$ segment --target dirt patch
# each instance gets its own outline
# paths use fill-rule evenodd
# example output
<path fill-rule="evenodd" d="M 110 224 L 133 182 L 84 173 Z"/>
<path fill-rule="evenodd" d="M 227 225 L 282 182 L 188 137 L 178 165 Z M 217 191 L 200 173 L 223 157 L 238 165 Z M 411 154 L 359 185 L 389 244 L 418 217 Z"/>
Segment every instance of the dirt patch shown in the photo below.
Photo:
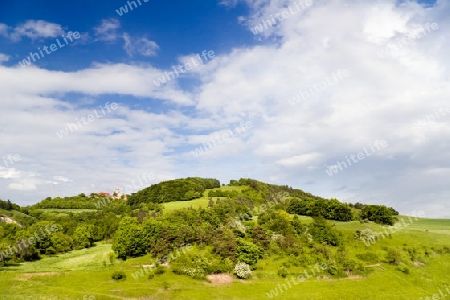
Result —
<path fill-rule="evenodd" d="M 231 275 L 227 274 L 217 274 L 213 275 L 207 275 L 206 278 L 214 285 L 220 285 L 231 284 L 234 280 L 234 279 Z"/>
<path fill-rule="evenodd" d="M 23 227 L 22 224 L 21 224 L 18 222 L 14 220 L 13 219 L 6 216 L 0 216 L 0 221 L 7 222 L 5 223 L 11 224 L 13 223 L 19 225 L 17 226 Z"/>
<path fill-rule="evenodd" d="M 368 265 L 364 267 L 374 267 L 381 266 L 381 265 L 379 262 L 378 264 Z"/>
<path fill-rule="evenodd" d="M 49 276 L 53 276 L 62 275 L 65 273 L 53 272 L 44 272 L 40 273 L 24 273 L 19 275 L 16 279 L 17 280 L 22 281 L 26 281 L 31 278 L 36 277 Z"/>
<path fill-rule="evenodd" d="M 413 262 L 413 264 L 417 267 L 422 267 L 426 265 L 426 264 L 419 262 Z"/>
<path fill-rule="evenodd" d="M 347 279 L 354 280 L 364 279 L 364 277 L 360 275 L 349 275 L 347 278 Z"/>

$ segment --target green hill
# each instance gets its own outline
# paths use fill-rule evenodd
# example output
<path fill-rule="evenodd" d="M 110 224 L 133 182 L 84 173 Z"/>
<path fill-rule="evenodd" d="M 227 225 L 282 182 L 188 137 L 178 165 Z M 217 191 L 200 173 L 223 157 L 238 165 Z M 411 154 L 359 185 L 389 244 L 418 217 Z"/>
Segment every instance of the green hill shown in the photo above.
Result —
<path fill-rule="evenodd" d="M 192 177 L 163 182 L 144 189 L 131 196 L 129 201 L 105 201 L 94 209 L 72 209 L 76 204 L 92 202 L 92 198 L 81 196 L 47 199 L 31 207 L 14 210 L 0 210 L 0 214 L 5 213 L 26 221 L 23 228 L 13 223 L 0 222 L 0 282 L 0 298 L 31 294 L 49 298 L 78 299 L 93 297 L 97 299 L 385 299 L 417 299 L 421 297 L 432 296 L 445 287 L 450 260 L 450 220 L 423 219 L 418 216 L 400 216 L 395 209 L 379 205 L 349 204 L 333 199 L 327 199 L 287 186 L 269 184 L 250 179 L 231 180 L 229 185 L 221 185 L 217 180 Z M 33 237 L 40 237 L 24 249 L 18 249 L 19 241 Z M 113 280 L 124 276 L 125 280 Z"/>

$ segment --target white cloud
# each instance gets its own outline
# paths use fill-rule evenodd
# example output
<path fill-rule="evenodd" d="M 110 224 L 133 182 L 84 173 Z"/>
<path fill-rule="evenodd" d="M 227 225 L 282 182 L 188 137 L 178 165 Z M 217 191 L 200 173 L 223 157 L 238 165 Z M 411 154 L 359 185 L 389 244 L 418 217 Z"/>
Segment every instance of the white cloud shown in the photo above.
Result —
<path fill-rule="evenodd" d="M 162 71 L 150 66 L 143 67 L 120 64 L 111 65 L 97 64 L 91 68 L 69 73 L 50 71 L 44 69 L 32 68 L 2 68 L 0 65 L 0 77 L 3 81 L 4 88 L 8 87 L 8 90 L 21 91 L 20 94 L 34 95 L 72 92 L 76 92 L 94 95 L 107 94 L 121 94 L 161 99 L 185 105 L 189 105 L 193 103 L 189 94 L 179 90 L 176 86 L 176 81 L 169 83 L 163 88 L 159 88 L 150 83 L 158 77 L 163 75 Z M 53 101 L 51 100 L 41 98 L 40 101 Z M 5 102 L 12 101 L 16 102 L 11 98 Z M 25 85 L 24 86 L 24 82 L 29 82 Z"/>
<path fill-rule="evenodd" d="M 26 191 L 30 191 L 35 190 L 37 189 L 36 185 L 31 183 L 12 183 L 8 185 L 8 188 L 12 190 Z"/>
<path fill-rule="evenodd" d="M 54 176 L 53 179 L 57 181 L 66 182 L 70 182 L 73 181 L 65 177 L 61 176 Z"/>
<path fill-rule="evenodd" d="M 156 42 L 148 40 L 148 39 L 144 37 L 139 38 L 131 37 L 128 33 L 124 33 L 122 37 L 123 37 L 125 43 L 124 44 L 124 49 L 127 53 L 129 56 L 133 56 L 133 54 L 137 53 L 143 56 L 151 57 L 152 56 L 156 56 L 157 51 L 159 47 Z"/>
<path fill-rule="evenodd" d="M 8 35 L 9 26 L 3 23 L 0 23 L 0 36 L 2 36 L 7 37 Z"/>
<path fill-rule="evenodd" d="M 8 61 L 10 57 L 8 55 L 1 53 L 0 54 L 0 64 L 2 64 L 4 62 Z"/>
<path fill-rule="evenodd" d="M 281 166 L 282 165 L 290 167 L 302 165 L 309 165 L 317 162 L 319 158 L 321 158 L 322 155 L 318 153 L 307 153 L 309 154 L 298 155 L 287 158 L 280 159 L 278 162 Z"/>
<path fill-rule="evenodd" d="M 399 5 L 393 0 L 372 2 L 353 0 L 344 5 L 341 1 L 317 1 L 310 7 L 264 32 L 264 42 L 256 46 L 236 48 L 191 71 L 191 75 L 199 77 L 200 83 L 191 93 L 180 90 L 176 78 L 160 89 L 150 83 L 165 71 L 146 65 L 97 65 L 75 72 L 60 72 L 34 68 L 23 69 L 0 67 L 0 89 L 4 98 L 3 107 L 9 112 L 0 119 L 0 134 L 7 143 L 0 146 L 1 153 L 15 153 L 12 149 L 20 149 L 24 169 L 39 175 L 32 177 L 11 178 L 0 180 L 0 189 L 11 184 L 34 184 L 39 197 L 87 193 L 97 190 L 112 190 L 117 184 L 123 185 L 145 173 L 155 173 L 157 180 L 194 175 L 231 179 L 250 177 L 301 188 L 325 197 L 335 197 L 345 201 L 388 204 L 407 214 L 415 210 L 424 210 L 426 216 L 442 216 L 449 196 L 447 177 L 450 159 L 447 142 L 450 137 L 450 113 L 422 128 L 414 128 L 414 122 L 434 113 L 435 108 L 446 107 L 450 96 L 449 77 L 448 36 L 450 4 L 442 1 L 427 9 L 410 2 Z M 153 113 L 121 105 L 118 110 L 106 118 L 96 121 L 63 139 L 57 139 L 55 132 L 76 118 L 89 114 L 91 110 L 63 100 L 69 92 L 92 96 L 111 95 L 135 97 L 148 102 L 163 100 L 168 106 L 163 112 Z M 189 153 L 216 133 L 225 130 L 241 120 L 250 120 L 254 126 L 247 134 L 238 136 L 196 159 Z M 437 22 L 439 29 L 407 46 L 397 56 L 381 58 L 376 54 L 387 44 L 409 34 L 427 22 Z M 243 25 L 251 29 L 255 24 L 286 7 L 289 1 L 247 0 L 251 12 Z M 382 138 L 389 146 L 330 177 L 324 170 Z M 340 69 L 349 69 L 350 76 L 314 94 L 314 86 L 333 76 Z M 106 40 L 117 40 L 118 22 L 104 25 Z M 74 181 L 55 185 L 54 174 L 67 174 Z M 309 92 L 309 96 L 293 106 L 288 100 L 301 92 Z M 188 114 L 177 111 L 179 106 L 187 106 L 195 112 Z M 21 198 L 25 193 L 16 192 L 9 199 Z M 375 27 L 376 22 L 383 22 L 382 26 Z"/>
<path fill-rule="evenodd" d="M 120 24 L 119 20 L 115 19 L 103 19 L 100 25 L 94 28 L 95 33 L 95 37 L 96 35 L 98 41 L 102 41 L 111 42 L 116 41 L 119 36 L 118 32 L 117 32 L 121 25 Z"/>
<path fill-rule="evenodd" d="M 21 37 L 27 37 L 31 39 L 44 38 L 51 38 L 63 35 L 64 31 L 61 26 L 61 25 L 49 22 L 42 20 L 29 20 L 24 23 L 16 26 L 10 36 L 14 40 L 20 40 Z"/>
<path fill-rule="evenodd" d="M 197 107 L 208 112 L 218 119 L 228 119 L 243 112 L 258 119 L 246 150 L 241 150 L 241 159 L 247 153 L 255 154 L 265 168 L 253 174 L 263 180 L 276 174 L 276 182 L 302 187 L 301 182 L 317 182 L 307 187 L 317 194 L 353 201 L 389 203 L 405 213 L 412 209 L 427 211 L 428 191 L 434 190 L 433 203 L 445 204 L 448 192 L 440 172 L 428 172 L 437 165 L 448 167 L 450 152 L 443 148 L 443 141 L 450 138 L 450 114 L 436 123 L 421 130 L 413 129 L 413 123 L 445 105 L 450 94 L 447 78 L 449 62 L 444 50 L 450 46 L 442 38 L 449 33 L 442 28 L 449 23 L 444 14 L 450 11 L 448 3 L 438 2 L 435 7 L 427 9 L 409 2 L 399 6 L 393 1 L 380 1 L 373 3 L 353 1 L 344 7 L 340 1 L 315 2 L 310 8 L 281 22 L 264 32 L 266 39 L 265 45 L 244 49 L 235 49 L 231 54 L 218 57 L 199 72 L 202 80 Z M 376 55 L 387 43 L 396 42 L 397 38 L 409 35 L 428 22 L 436 22 L 440 28 L 408 46 L 396 58 L 381 58 Z M 327 165 L 332 165 L 359 151 L 377 139 L 386 139 L 390 146 L 329 178 L 325 171 Z M 252 12 L 246 23 L 249 28 L 288 6 L 288 1 L 248 1 Z M 340 69 L 348 69 L 351 76 L 317 93 L 310 90 Z M 297 105 L 291 106 L 287 100 L 306 90 L 310 94 Z M 427 179 L 415 183 L 415 188 L 412 192 L 408 181 L 413 176 Z M 429 214 L 439 215 L 436 209 L 429 208 Z M 435 189 L 428 188 L 433 180 Z"/>
<path fill-rule="evenodd" d="M 20 176 L 20 172 L 17 171 L 13 168 L 1 168 L 0 166 L 0 178 L 6 179 L 10 179 L 19 178 Z"/>

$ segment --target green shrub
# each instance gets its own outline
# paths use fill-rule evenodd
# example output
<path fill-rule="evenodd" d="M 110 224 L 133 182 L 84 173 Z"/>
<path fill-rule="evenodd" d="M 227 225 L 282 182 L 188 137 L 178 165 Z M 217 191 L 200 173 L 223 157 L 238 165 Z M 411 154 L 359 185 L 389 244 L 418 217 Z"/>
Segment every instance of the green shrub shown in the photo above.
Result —
<path fill-rule="evenodd" d="M 155 276 L 156 275 L 152 272 L 153 273 L 149 273 L 148 278 L 149 279 L 153 279 Z"/>
<path fill-rule="evenodd" d="M 252 266 L 256 264 L 259 258 L 261 258 L 263 253 L 263 249 L 249 241 L 244 240 L 242 239 L 238 239 L 237 242 L 237 250 L 238 260 Z"/>
<path fill-rule="evenodd" d="M 278 271 L 278 275 L 283 278 L 286 278 L 288 274 L 288 272 L 286 268 L 284 267 L 280 268 Z"/>
<path fill-rule="evenodd" d="M 396 267 L 397 270 L 402 272 L 407 275 L 410 274 L 410 270 L 408 266 L 406 264 L 402 263 L 400 264 Z"/>
<path fill-rule="evenodd" d="M 166 270 L 165 267 L 161 266 L 157 266 L 159 267 L 156 267 L 155 272 L 154 270 L 155 275 L 160 275 L 164 274 Z"/>
<path fill-rule="evenodd" d="M 52 255 L 56 254 L 56 250 L 52 247 L 50 245 L 50 247 L 46 249 L 46 254 L 48 255 Z"/>
<path fill-rule="evenodd" d="M 115 271 L 112 276 L 112 279 L 117 280 L 126 280 L 126 276 L 125 272 L 121 271 Z"/>
<path fill-rule="evenodd" d="M 387 262 L 394 265 L 399 265 L 402 259 L 402 255 L 400 251 L 398 249 L 392 248 L 390 248 L 387 250 L 386 261 Z"/>
<path fill-rule="evenodd" d="M 393 209 L 391 209 L 383 205 L 366 205 L 362 208 L 360 216 L 362 220 L 367 219 L 376 223 L 384 225 L 394 225 L 394 224 L 396 220 L 393 216 L 394 212 Z"/>

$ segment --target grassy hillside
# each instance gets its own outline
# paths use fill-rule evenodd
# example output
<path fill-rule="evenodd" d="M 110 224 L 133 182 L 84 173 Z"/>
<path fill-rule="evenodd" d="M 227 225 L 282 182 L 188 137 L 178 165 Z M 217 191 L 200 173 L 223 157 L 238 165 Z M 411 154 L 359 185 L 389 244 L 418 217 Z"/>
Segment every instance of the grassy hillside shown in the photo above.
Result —
<path fill-rule="evenodd" d="M 6 266 L 0 268 L 0 299 L 10 299 L 14 296 L 36 295 L 46 299 L 87 299 L 94 296 L 98 299 L 371 299 L 417 299 L 435 294 L 446 284 L 450 265 L 450 220 L 437 220 L 390 215 L 398 220 L 396 227 L 378 224 L 360 216 L 365 205 L 349 205 L 315 196 L 292 187 L 272 185 L 249 179 L 242 179 L 224 187 L 208 188 L 197 178 L 166 183 L 159 187 L 140 193 L 134 204 L 122 200 L 107 202 L 95 209 L 73 208 L 82 203 L 92 203 L 92 199 L 83 196 L 49 199 L 29 210 L 30 216 L 13 210 L 2 212 L 36 225 L 44 226 L 46 222 L 56 222 L 64 234 L 52 235 L 46 244 L 39 244 L 41 260 L 25 263 L 21 257 L 6 262 Z M 27 234 L 26 227 L 18 229 L 13 226 L 0 226 L 0 240 L 3 236 L 3 249 L 22 236 L 32 235 L 36 228 L 32 225 Z M 233 273 L 234 264 L 255 254 L 257 248 L 260 254 L 252 266 L 253 274 L 249 280 L 238 279 Z M 184 201 L 152 202 L 155 190 L 164 188 L 167 194 L 174 186 Z M 329 211 L 348 205 L 352 221 L 325 221 L 319 217 L 330 216 Z M 167 266 L 151 267 L 165 254 L 174 252 L 187 243 L 193 244 L 190 250 L 170 260 Z M 180 266 L 188 269 L 191 258 L 197 268 L 212 270 L 198 277 L 180 275 Z M 55 254 L 43 248 L 72 240 L 74 247 Z M 186 196 L 185 184 L 194 184 L 201 192 L 188 201 L 194 194 Z M 123 281 L 112 280 L 112 274 L 119 271 L 128 277 Z M 367 244 L 359 237 L 369 233 L 375 237 Z M 224 271 L 228 259 L 233 265 Z M 305 211 L 309 215 L 298 215 L 298 211 Z M 96 241 L 93 247 L 77 250 L 73 249 L 91 246 Z M 390 208 L 380 207 L 384 211 L 390 212 Z M 68 207 L 63 207 L 66 200 L 70 202 Z"/>
<path fill-rule="evenodd" d="M 188 201 L 181 201 L 169 202 L 163 203 L 164 210 L 165 214 L 171 212 L 177 209 L 190 208 L 190 207 L 195 208 L 206 208 L 208 204 L 208 193 L 211 191 L 217 191 L 217 190 L 229 192 L 230 191 L 235 191 L 240 192 L 249 187 L 241 186 L 223 186 L 219 188 L 207 189 L 203 192 L 203 196 L 199 198 Z M 214 197 L 215 200 L 219 197 Z"/>
<path fill-rule="evenodd" d="M 85 295 L 93 295 L 98 299 L 270 299 L 266 294 L 280 285 L 286 284 L 286 280 L 276 275 L 280 265 L 290 261 L 290 257 L 276 256 L 260 261 L 252 279 L 245 281 L 234 279 L 233 283 L 221 284 L 214 284 L 207 281 L 195 280 L 189 277 L 176 275 L 169 271 L 152 279 L 145 276 L 134 278 L 133 274 L 141 269 L 142 264 L 151 264 L 154 260 L 151 256 L 129 259 L 123 262 L 116 260 L 112 266 L 106 255 L 112 250 L 109 244 L 99 244 L 95 247 L 43 259 L 37 262 L 19 264 L 15 267 L 2 269 L 0 273 L 0 294 L 4 300 L 9 295 L 43 295 L 65 299 L 80 299 Z M 450 255 L 431 251 L 427 257 L 423 257 L 423 262 L 412 267 L 409 274 L 398 271 L 396 267 L 382 262 L 367 265 L 371 272 L 363 276 L 353 276 L 345 279 L 313 278 L 297 285 L 292 284 L 273 298 L 282 299 L 418 299 L 435 293 L 448 282 L 448 270 L 450 266 Z M 376 252 L 386 246 L 405 247 L 415 245 L 427 246 L 450 245 L 450 237 L 438 232 L 443 228 L 450 229 L 450 220 L 437 220 L 421 219 L 409 227 L 370 247 L 369 251 Z M 337 227 L 349 233 L 369 227 L 375 230 L 383 230 L 383 226 L 371 223 L 363 224 L 357 222 L 343 223 L 335 222 Z M 116 270 L 123 270 L 127 275 L 127 280 L 117 282 L 111 279 L 111 274 Z M 351 247 L 353 254 L 368 251 L 364 246 L 358 245 Z M 290 266 L 289 271 L 297 274 L 309 268 Z M 197 248 L 191 251 L 203 251 Z M 16 287 L 12 293 L 11 286 Z"/>

